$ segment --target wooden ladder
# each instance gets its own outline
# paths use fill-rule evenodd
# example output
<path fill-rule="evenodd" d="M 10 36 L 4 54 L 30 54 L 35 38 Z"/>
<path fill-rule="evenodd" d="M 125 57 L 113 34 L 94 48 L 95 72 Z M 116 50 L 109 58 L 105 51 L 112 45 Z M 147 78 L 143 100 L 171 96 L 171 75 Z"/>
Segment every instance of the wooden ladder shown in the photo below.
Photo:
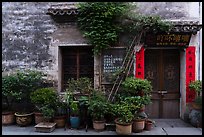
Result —
<path fill-rule="evenodd" d="M 123 61 L 121 68 L 122 71 L 117 75 L 116 80 L 115 80 L 110 92 L 109 96 L 108 97 L 108 101 L 113 102 L 118 91 L 120 86 L 126 77 L 128 76 L 134 62 L 134 59 L 135 47 L 140 44 L 140 41 L 142 34 L 143 33 L 136 35 L 131 43 L 132 44 L 128 47 L 127 52 Z"/>

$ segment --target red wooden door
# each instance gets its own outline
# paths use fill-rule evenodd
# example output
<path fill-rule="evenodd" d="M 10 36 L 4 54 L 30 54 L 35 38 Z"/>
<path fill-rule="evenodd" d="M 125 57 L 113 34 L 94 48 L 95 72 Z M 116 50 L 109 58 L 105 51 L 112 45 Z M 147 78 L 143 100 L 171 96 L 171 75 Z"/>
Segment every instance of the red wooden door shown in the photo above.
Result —
<path fill-rule="evenodd" d="M 151 104 L 146 107 L 146 111 L 150 118 L 179 118 L 179 113 L 180 89 L 180 61 L 179 50 L 173 49 L 146 49 L 145 52 L 145 78 L 151 81 L 153 87 L 153 91 L 151 92 L 152 98 L 152 104 Z"/>

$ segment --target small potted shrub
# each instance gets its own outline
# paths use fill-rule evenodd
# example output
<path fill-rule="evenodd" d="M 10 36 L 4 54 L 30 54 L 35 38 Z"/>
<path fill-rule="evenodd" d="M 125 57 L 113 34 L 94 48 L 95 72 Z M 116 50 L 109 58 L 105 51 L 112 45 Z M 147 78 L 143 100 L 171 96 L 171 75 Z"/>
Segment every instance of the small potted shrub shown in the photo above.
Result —
<path fill-rule="evenodd" d="M 132 106 L 132 110 L 131 108 L 133 114 L 134 114 L 132 127 L 132 131 L 135 132 L 140 132 L 144 129 L 145 125 L 145 116 L 144 118 L 140 109 L 145 105 L 143 104 L 147 102 L 145 102 L 146 97 L 145 99 L 146 96 L 131 96 L 133 97 L 129 96 L 131 97 L 126 97 L 124 100 L 124 101 Z"/>
<path fill-rule="evenodd" d="M 56 123 L 51 122 L 51 119 L 54 117 L 55 111 L 54 107 L 53 109 L 51 105 L 47 104 L 43 106 L 40 108 L 40 109 L 43 114 L 43 118 L 44 118 L 43 122 L 41 122 L 36 125 L 35 126 L 36 131 L 39 132 L 51 132 L 55 129 Z"/>
<path fill-rule="evenodd" d="M 80 119 L 79 115 L 80 115 L 79 105 L 79 101 L 73 100 L 71 101 L 70 102 L 70 106 L 69 104 L 70 112 L 70 123 L 72 128 L 79 128 L 80 124 Z"/>
<path fill-rule="evenodd" d="M 105 126 L 105 115 L 107 112 L 108 103 L 104 95 L 104 94 L 100 93 L 102 92 L 97 90 L 93 95 L 90 100 L 89 106 L 88 107 L 88 111 L 90 114 L 92 118 L 93 122 L 93 127 L 96 131 L 100 131 L 104 130 Z"/>
<path fill-rule="evenodd" d="M 200 80 L 196 80 L 191 82 L 190 81 L 189 88 L 191 91 L 196 93 L 194 103 L 192 105 L 194 109 L 198 109 L 198 110 L 202 108 L 202 81 Z"/>
<path fill-rule="evenodd" d="M 57 94 L 54 88 L 40 88 L 36 90 L 32 92 L 31 91 L 30 97 L 31 101 L 35 106 L 37 111 L 34 112 L 35 116 L 35 123 L 37 124 L 41 122 L 43 122 L 44 118 L 43 117 L 42 108 L 47 105 L 51 105 L 49 106 L 54 109 L 56 108 L 57 100 Z"/>
<path fill-rule="evenodd" d="M 43 81 L 42 77 L 42 73 L 37 71 L 30 70 L 26 70 L 24 71 L 17 71 L 17 73 L 13 75 L 18 78 L 17 79 L 18 84 L 17 82 L 15 89 L 16 92 L 21 93 L 21 94 L 18 99 L 17 99 L 20 106 L 17 107 L 17 112 L 15 113 L 16 119 L 16 123 L 20 126 L 25 126 L 30 125 L 33 121 L 33 105 L 31 102 L 29 97 L 31 92 L 35 90 L 40 87 Z"/>
<path fill-rule="evenodd" d="M 128 104 L 128 103 L 124 101 L 120 101 L 119 103 L 114 104 L 113 108 L 116 116 L 117 118 L 115 119 L 116 127 L 116 133 L 120 135 L 130 135 L 132 132 L 132 121 L 134 116 L 132 112 L 132 108 L 131 104 Z"/>
<path fill-rule="evenodd" d="M 90 95 L 92 93 L 93 89 L 93 85 L 91 79 L 87 77 L 82 77 L 78 79 L 72 79 L 74 78 L 69 79 L 67 83 L 68 84 L 66 90 L 67 91 L 69 91 L 73 93 L 73 94 L 86 95 Z"/>
<path fill-rule="evenodd" d="M 151 82 L 146 79 L 142 79 L 131 77 L 127 77 L 122 83 L 123 90 L 130 96 L 140 96 L 149 95 L 152 90 Z"/>
<path fill-rule="evenodd" d="M 16 90 L 15 89 L 18 85 L 18 80 L 16 76 L 17 75 L 7 75 L 2 77 L 2 109 L 3 107 L 2 115 L 2 124 L 5 125 L 13 124 L 15 121 L 14 110 L 13 105 L 15 102 L 15 101 L 19 99 L 21 95 L 21 92 L 19 92 Z"/>
<path fill-rule="evenodd" d="M 35 105 L 38 109 L 43 115 L 42 121 L 41 121 L 35 126 L 36 130 L 36 131 L 43 132 L 51 132 L 55 129 L 56 123 L 52 122 L 51 122 L 54 117 L 56 110 L 56 105 L 58 100 L 58 96 L 56 90 L 54 88 L 48 87 L 50 88 L 40 88 L 32 92 L 30 95 L 31 100 Z"/>
<path fill-rule="evenodd" d="M 82 109 L 86 111 L 87 107 L 86 105 L 83 105 L 84 102 L 82 98 L 89 98 L 93 91 L 93 85 L 91 79 L 87 77 L 82 77 L 78 79 L 74 79 L 72 78 L 68 80 L 66 90 L 65 99 L 69 107 L 69 113 L 70 117 L 72 117 L 72 107 L 74 107 L 73 100 L 76 104 L 76 101 L 78 101 L 79 116 L 71 119 L 77 119 L 79 118 L 76 118 L 80 116 L 83 118 L 79 121 L 77 121 L 81 123 L 79 124 L 84 124 L 82 120 L 84 120 L 86 115 L 83 113 L 86 113 L 81 111 Z M 81 116 L 83 114 L 84 116 Z M 76 129 L 76 126 L 75 127 Z"/>
<path fill-rule="evenodd" d="M 65 127 L 66 122 L 67 108 L 68 107 L 66 103 L 64 102 L 58 101 L 56 105 L 56 108 L 54 118 L 54 122 L 56 123 L 56 127 L 60 127 L 58 128 L 62 127 Z"/>

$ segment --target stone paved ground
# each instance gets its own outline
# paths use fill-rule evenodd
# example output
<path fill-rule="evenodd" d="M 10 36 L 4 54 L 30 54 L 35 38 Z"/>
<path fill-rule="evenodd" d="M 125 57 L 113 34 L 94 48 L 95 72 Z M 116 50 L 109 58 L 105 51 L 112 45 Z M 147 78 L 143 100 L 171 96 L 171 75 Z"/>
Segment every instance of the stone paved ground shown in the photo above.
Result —
<path fill-rule="evenodd" d="M 179 119 L 154 119 L 155 123 L 155 124 L 152 130 L 148 131 L 145 131 L 145 130 L 139 133 L 132 133 L 132 135 L 202 135 L 202 128 L 197 128 L 193 127 L 189 124 L 186 123 Z M 70 129 L 58 128 L 53 131 L 54 132 L 48 133 L 44 133 L 36 132 L 34 126 L 24 127 L 20 127 L 15 125 L 12 125 L 8 126 L 2 126 L 2 135 L 117 135 L 115 131 L 107 131 L 97 132 L 92 129 L 88 129 L 87 133 L 85 129 L 76 130 L 78 129 Z"/>

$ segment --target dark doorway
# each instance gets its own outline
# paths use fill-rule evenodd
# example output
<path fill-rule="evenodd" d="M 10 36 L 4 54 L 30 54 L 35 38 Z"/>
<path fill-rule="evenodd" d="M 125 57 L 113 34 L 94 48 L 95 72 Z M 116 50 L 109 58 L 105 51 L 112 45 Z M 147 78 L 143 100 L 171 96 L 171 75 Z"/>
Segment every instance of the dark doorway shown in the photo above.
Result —
<path fill-rule="evenodd" d="M 64 91 L 66 87 L 67 83 L 67 80 L 71 78 L 77 79 L 81 77 L 87 77 L 92 79 L 93 81 L 94 75 L 94 59 L 92 49 L 91 47 L 63 47 L 61 48 L 62 58 L 62 90 Z"/>
<path fill-rule="evenodd" d="M 145 78 L 151 81 L 153 88 L 153 90 L 151 94 L 152 96 L 152 104 L 151 104 L 146 107 L 146 111 L 150 118 L 179 118 L 180 96 L 180 57 L 179 50 L 175 49 L 146 49 L 145 52 Z"/>

